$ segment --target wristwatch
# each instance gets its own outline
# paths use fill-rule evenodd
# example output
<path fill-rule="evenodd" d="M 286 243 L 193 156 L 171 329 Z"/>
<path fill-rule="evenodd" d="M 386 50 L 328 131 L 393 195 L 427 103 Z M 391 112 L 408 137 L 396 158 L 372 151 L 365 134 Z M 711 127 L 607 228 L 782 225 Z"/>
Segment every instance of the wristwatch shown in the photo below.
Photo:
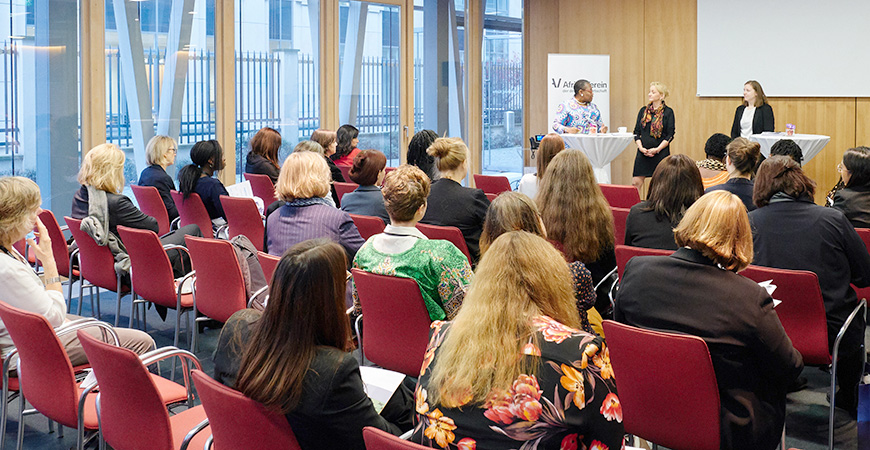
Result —
<path fill-rule="evenodd" d="M 62 281 L 61 277 L 57 276 L 49 278 L 45 278 L 43 281 L 46 286 L 54 283 L 58 283 L 62 282 Z"/>

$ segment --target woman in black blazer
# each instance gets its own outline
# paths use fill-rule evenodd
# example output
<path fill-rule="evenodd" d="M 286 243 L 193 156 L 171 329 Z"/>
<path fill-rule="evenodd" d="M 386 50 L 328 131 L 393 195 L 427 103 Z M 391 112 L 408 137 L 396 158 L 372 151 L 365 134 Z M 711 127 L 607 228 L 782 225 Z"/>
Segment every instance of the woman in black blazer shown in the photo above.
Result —
<path fill-rule="evenodd" d="M 412 427 L 413 401 L 409 390 L 399 388 L 380 415 L 366 394 L 356 359 L 349 351 L 352 347 L 349 325 L 345 312 L 346 261 L 345 252 L 338 244 L 325 240 L 309 240 L 292 247 L 284 254 L 275 271 L 269 293 L 269 301 L 260 319 L 249 326 L 236 327 L 246 339 L 239 372 L 235 388 L 268 408 L 285 414 L 302 449 L 365 449 L 362 433 L 363 427 L 372 426 L 396 435 Z"/>
<path fill-rule="evenodd" d="M 775 123 L 773 111 L 763 90 L 759 82 L 751 80 L 745 83 L 744 87 L 743 102 L 736 110 L 731 132 L 731 138 L 742 137 L 747 137 L 753 134 L 759 134 L 766 131 L 775 131 Z"/>
<path fill-rule="evenodd" d="M 870 228 L 870 147 L 855 147 L 847 150 L 844 154 L 842 162 L 837 166 L 845 187 L 836 192 L 833 197 L 833 207 L 842 211 L 855 228 Z"/>
<path fill-rule="evenodd" d="M 468 149 L 461 138 L 437 138 L 426 152 L 435 158 L 440 178 L 432 182 L 427 203 L 427 209 L 421 223 L 442 226 L 453 226 L 459 228 L 465 239 L 473 264 L 479 259 L 479 241 L 486 213 L 490 203 L 482 190 L 461 186 L 461 182 L 467 175 L 467 165 Z"/>
<path fill-rule="evenodd" d="M 784 426 L 787 386 L 800 375 L 803 365 L 801 355 L 793 346 L 776 315 L 771 297 L 756 283 L 735 273 L 749 265 L 753 253 L 750 226 L 742 200 L 728 192 L 718 191 L 701 197 L 687 212 L 675 231 L 676 242 L 681 247 L 671 256 L 634 257 L 627 263 L 615 303 L 614 320 L 641 328 L 699 336 L 707 343 L 718 382 L 721 406 L 721 449 L 775 449 Z"/>
<path fill-rule="evenodd" d="M 179 213 L 170 192 L 175 189 L 175 185 L 171 177 L 167 174 L 166 169 L 175 163 L 177 152 L 177 144 L 175 140 L 168 136 L 157 135 L 150 139 L 146 147 L 146 162 L 149 166 L 142 171 L 138 182 L 138 186 L 151 186 L 156 188 L 166 208 L 170 222 L 179 217 Z"/>

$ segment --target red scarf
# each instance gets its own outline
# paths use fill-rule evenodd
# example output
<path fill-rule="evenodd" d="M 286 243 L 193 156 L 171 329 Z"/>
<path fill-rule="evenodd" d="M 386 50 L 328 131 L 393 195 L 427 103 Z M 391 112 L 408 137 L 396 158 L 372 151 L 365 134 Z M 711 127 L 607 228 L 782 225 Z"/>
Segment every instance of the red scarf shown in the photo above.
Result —
<path fill-rule="evenodd" d="M 663 117 L 664 101 L 661 104 L 657 109 L 653 107 L 652 102 L 647 106 L 645 110 L 641 125 L 644 126 L 651 121 L 650 133 L 651 137 L 658 139 L 662 134 L 663 125 L 662 121 Z"/>

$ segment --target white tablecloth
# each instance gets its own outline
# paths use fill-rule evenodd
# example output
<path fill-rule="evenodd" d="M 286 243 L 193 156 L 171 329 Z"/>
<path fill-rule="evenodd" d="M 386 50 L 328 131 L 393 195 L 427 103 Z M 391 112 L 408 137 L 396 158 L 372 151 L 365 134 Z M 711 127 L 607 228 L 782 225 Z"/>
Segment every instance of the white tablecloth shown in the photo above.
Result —
<path fill-rule="evenodd" d="M 830 140 L 830 136 L 805 134 L 796 134 L 787 137 L 785 133 L 771 132 L 766 132 L 759 134 L 751 135 L 749 139 L 759 143 L 761 147 L 761 152 L 765 158 L 769 157 L 771 146 L 778 141 L 782 139 L 791 139 L 801 148 L 803 155 L 803 159 L 802 164 L 805 164 L 820 152 L 827 144 Z"/>
<path fill-rule="evenodd" d="M 632 143 L 634 142 L 634 135 L 630 133 L 610 133 L 593 135 L 585 134 L 562 134 L 566 147 L 581 150 L 587 155 L 595 172 L 596 178 L 599 183 L 610 183 L 609 171 L 607 166 Z"/>

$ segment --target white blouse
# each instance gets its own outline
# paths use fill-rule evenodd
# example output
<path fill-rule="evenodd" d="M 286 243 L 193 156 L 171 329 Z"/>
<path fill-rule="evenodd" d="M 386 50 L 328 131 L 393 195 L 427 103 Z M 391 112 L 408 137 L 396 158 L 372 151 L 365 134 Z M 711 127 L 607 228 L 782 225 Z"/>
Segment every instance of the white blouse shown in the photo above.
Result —
<path fill-rule="evenodd" d="M 0 300 L 14 307 L 39 314 L 45 317 L 54 328 L 58 327 L 65 322 L 67 309 L 63 293 L 52 290 L 46 290 L 44 284 L 30 267 L 10 255 L 0 252 Z M 13 343 L 4 325 L 0 321 L 0 348 L 4 357 L 13 347 Z"/>
<path fill-rule="evenodd" d="M 747 106 L 744 110 L 740 123 L 740 136 L 748 138 L 749 136 L 753 134 L 752 129 L 753 121 L 755 112 L 757 108 L 754 106 Z"/>
<path fill-rule="evenodd" d="M 533 199 L 536 195 L 538 188 L 538 177 L 533 173 L 523 175 L 519 183 L 517 190 L 522 193 Z"/>

